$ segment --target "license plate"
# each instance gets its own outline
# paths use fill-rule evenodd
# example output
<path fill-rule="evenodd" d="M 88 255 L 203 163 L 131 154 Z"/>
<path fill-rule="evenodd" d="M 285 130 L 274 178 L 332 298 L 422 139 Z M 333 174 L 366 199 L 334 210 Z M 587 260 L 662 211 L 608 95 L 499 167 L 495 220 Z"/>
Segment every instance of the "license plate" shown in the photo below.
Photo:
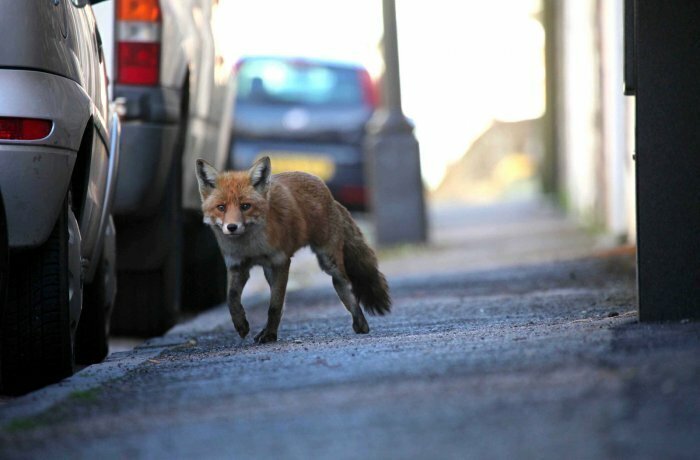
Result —
<path fill-rule="evenodd" d="M 328 156 L 318 155 L 302 154 L 291 152 L 269 151 L 259 154 L 258 158 L 262 156 L 269 156 L 271 160 L 272 172 L 273 174 L 290 171 L 303 171 L 317 176 L 324 181 L 330 180 L 335 175 L 335 163 Z"/>

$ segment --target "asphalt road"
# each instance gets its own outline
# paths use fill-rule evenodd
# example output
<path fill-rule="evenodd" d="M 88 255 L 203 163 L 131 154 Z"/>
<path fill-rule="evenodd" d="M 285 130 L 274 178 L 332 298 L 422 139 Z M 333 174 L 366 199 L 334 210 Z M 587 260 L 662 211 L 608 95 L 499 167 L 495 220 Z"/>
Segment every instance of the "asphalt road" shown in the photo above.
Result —
<path fill-rule="evenodd" d="M 354 335 L 349 317 L 329 285 L 302 288 L 289 293 L 277 344 L 255 345 L 250 337 L 241 343 L 229 322 L 225 308 L 218 308 L 136 349 L 111 355 L 105 363 L 88 367 L 69 380 L 0 405 L 0 458 L 331 458 L 335 459 L 440 458 L 571 458 L 620 459 L 697 458 L 700 441 L 700 323 L 639 324 L 636 318 L 634 292 L 634 253 L 615 251 L 583 258 L 533 263 L 481 270 L 427 269 L 416 275 L 390 276 L 395 311 L 386 317 L 368 317 L 372 331 L 367 335 Z M 252 333 L 264 325 L 266 295 L 255 293 L 246 298 Z"/>

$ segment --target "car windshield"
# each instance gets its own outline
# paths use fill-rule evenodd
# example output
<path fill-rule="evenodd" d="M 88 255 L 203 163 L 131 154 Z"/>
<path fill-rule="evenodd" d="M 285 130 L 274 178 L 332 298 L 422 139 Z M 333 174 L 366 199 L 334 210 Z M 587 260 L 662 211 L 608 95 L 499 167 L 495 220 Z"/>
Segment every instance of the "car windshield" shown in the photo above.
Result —
<path fill-rule="evenodd" d="M 237 72 L 237 102 L 289 105 L 359 105 L 363 103 L 362 83 L 357 69 L 300 60 L 256 59 L 244 60 Z"/>

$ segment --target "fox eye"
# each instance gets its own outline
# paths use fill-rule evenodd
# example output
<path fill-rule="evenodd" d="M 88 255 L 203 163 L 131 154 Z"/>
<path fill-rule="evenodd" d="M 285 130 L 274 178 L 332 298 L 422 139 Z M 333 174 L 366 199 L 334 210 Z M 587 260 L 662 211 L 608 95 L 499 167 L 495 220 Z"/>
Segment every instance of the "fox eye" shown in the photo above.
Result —
<path fill-rule="evenodd" d="M 243 211 L 246 211 L 250 209 L 251 208 L 251 204 L 247 203 L 244 203 L 240 205 L 240 209 Z"/>
<path fill-rule="evenodd" d="M 225 212 L 226 206 L 224 204 L 220 204 L 216 207 L 219 211 L 224 212 Z"/>

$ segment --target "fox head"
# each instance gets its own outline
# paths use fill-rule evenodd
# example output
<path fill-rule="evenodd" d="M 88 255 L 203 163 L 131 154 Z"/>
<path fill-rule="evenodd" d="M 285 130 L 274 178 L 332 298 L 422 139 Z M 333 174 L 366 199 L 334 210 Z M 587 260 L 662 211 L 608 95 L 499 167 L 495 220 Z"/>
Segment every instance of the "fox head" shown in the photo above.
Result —
<path fill-rule="evenodd" d="M 262 157 L 247 171 L 229 171 L 220 173 L 212 166 L 200 158 L 196 162 L 196 172 L 202 204 L 202 209 L 205 223 L 219 229 L 224 235 L 239 236 L 244 234 L 256 225 L 265 222 L 268 209 L 267 197 L 270 181 L 271 166 L 269 157 Z"/>

